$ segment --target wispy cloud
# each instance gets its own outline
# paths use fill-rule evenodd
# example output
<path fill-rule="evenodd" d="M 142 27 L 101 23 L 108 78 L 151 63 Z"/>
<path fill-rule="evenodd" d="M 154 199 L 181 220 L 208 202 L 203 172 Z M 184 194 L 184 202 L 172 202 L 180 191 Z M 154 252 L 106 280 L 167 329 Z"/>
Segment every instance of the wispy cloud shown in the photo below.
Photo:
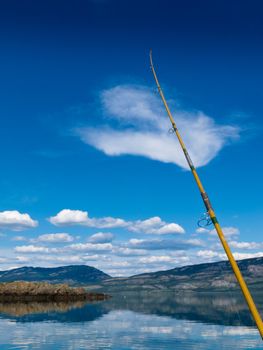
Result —
<path fill-rule="evenodd" d="M 203 242 L 199 240 L 186 240 L 164 239 L 150 239 L 146 240 L 142 239 L 130 239 L 128 243 L 127 242 L 127 247 L 130 248 L 149 250 L 187 250 L 189 249 L 198 247 L 203 246 Z"/>
<path fill-rule="evenodd" d="M 101 96 L 102 107 L 106 116 L 118 122 L 118 128 L 112 127 L 108 124 L 97 127 L 89 127 L 78 128 L 76 131 L 82 141 L 94 147 L 110 156 L 131 155 L 143 156 L 155 160 L 172 163 L 176 164 L 183 168 L 188 169 L 184 156 L 174 135 L 169 134 L 168 131 L 171 127 L 162 107 L 159 98 L 153 94 L 149 88 L 138 86 L 120 85 L 103 92 Z M 196 112 L 178 111 L 175 114 L 177 123 L 194 162 L 197 167 L 203 166 L 209 163 L 219 152 L 225 145 L 239 137 L 239 127 L 228 125 L 219 125 L 210 117 L 200 111 Z"/>
<path fill-rule="evenodd" d="M 168 263 L 172 263 L 176 260 L 175 259 L 174 257 L 170 257 L 165 255 L 161 255 L 157 256 L 152 256 L 144 257 L 139 259 L 139 262 L 143 264 L 157 263 L 161 263 L 165 262 Z"/>
<path fill-rule="evenodd" d="M 75 243 L 77 244 L 72 244 L 68 246 L 65 248 L 66 250 L 85 251 L 98 251 L 102 252 L 107 251 L 112 251 L 113 247 L 111 243 Z"/>
<path fill-rule="evenodd" d="M 15 247 L 15 252 L 22 253 L 47 253 L 51 251 L 50 248 L 45 247 L 41 246 L 29 245 L 22 245 L 24 246 L 19 246 Z"/>
<path fill-rule="evenodd" d="M 75 238 L 67 233 L 51 233 L 49 234 L 44 234 L 39 236 L 35 239 L 31 240 L 32 241 L 50 243 L 59 243 L 72 242 L 74 239 Z"/>

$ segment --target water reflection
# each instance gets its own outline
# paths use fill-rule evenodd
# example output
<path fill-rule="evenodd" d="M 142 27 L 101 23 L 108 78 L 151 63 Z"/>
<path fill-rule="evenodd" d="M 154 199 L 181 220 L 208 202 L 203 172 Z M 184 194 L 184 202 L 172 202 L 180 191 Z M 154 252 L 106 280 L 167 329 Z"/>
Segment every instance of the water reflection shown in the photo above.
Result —
<path fill-rule="evenodd" d="M 68 302 L 30 302 L 24 303 L 20 302 L 12 303 L 0 303 L 0 314 L 12 316 L 19 317 L 30 314 L 48 313 L 49 312 L 64 313 L 72 309 L 78 308 L 82 308 L 85 304 L 82 300 L 77 302 L 70 303 Z"/>
<path fill-rule="evenodd" d="M 46 303 L 0 303 L 0 317 L 23 322 L 46 321 L 69 322 L 76 322 L 91 321 L 115 310 L 129 310 L 137 313 L 150 314 L 161 316 L 167 316 L 178 319 L 183 319 L 192 321 L 222 325 L 243 326 L 253 326 L 254 324 L 242 295 L 238 294 L 215 293 L 211 294 L 197 293 L 190 293 L 178 294 L 169 292 L 149 293 L 143 293 L 115 294 L 108 301 L 90 303 L 84 302 L 62 303 L 54 303 L 50 302 Z M 257 298 L 259 309 L 263 310 L 262 305 L 259 301 L 263 298 Z"/>
<path fill-rule="evenodd" d="M 153 314 L 161 316 L 169 316 L 174 318 L 222 325 L 253 326 L 254 324 L 247 306 L 241 293 L 193 293 L 184 293 L 182 294 L 167 292 L 153 293 L 136 293 L 127 294 L 113 298 L 104 306 L 110 310 L 123 309 L 146 314 Z M 260 311 L 263 311 L 263 300 L 262 295 L 255 295 L 255 299 Z"/>
<path fill-rule="evenodd" d="M 178 294 L 161 292 L 163 293 L 152 293 L 116 295 L 106 301 L 94 303 L 54 303 L 0 304 L 0 350 L 15 349 L 39 350 L 68 349 L 114 349 L 118 350 L 131 349 L 137 350 L 152 349 L 164 350 L 177 349 L 197 349 L 204 350 L 213 348 L 214 350 L 229 349 L 262 349 L 262 343 L 257 331 L 254 327 L 245 304 L 241 295 L 211 294 Z M 257 301 L 262 300 L 259 295 Z"/>
<path fill-rule="evenodd" d="M 14 320 L 17 322 L 38 322 L 42 321 L 65 322 L 77 322 L 92 321 L 103 316 L 110 311 L 104 308 L 102 302 L 94 302 L 90 303 L 82 301 L 80 302 L 65 303 L 63 302 L 56 303 L 54 302 L 40 303 L 36 302 L 30 303 L 0 303 L 0 318 Z"/>

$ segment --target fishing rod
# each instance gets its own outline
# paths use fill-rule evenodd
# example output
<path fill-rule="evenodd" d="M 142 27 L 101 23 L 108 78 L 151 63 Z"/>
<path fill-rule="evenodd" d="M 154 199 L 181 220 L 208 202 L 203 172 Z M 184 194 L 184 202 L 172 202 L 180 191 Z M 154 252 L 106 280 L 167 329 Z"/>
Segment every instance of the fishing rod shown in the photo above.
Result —
<path fill-rule="evenodd" d="M 159 83 L 153 63 L 152 56 L 152 51 L 150 51 L 150 66 L 161 98 L 164 105 L 169 118 L 172 125 L 172 130 L 176 135 L 185 156 L 187 162 L 190 168 L 195 180 L 201 195 L 203 201 L 207 211 L 207 215 L 210 219 L 214 226 L 222 245 L 230 263 L 237 280 L 241 289 L 250 311 L 254 319 L 262 339 L 263 339 L 263 322 L 248 288 L 245 282 L 224 235 L 208 196 L 197 173 L 196 169 L 189 155 L 185 145 L 176 125 L 165 98 L 161 87 Z"/>

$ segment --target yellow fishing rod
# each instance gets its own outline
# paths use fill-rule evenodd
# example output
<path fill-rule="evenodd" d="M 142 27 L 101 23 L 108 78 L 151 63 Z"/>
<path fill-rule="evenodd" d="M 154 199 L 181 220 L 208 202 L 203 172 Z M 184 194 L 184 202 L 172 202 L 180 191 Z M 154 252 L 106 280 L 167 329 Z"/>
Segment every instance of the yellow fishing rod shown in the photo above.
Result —
<path fill-rule="evenodd" d="M 198 187 L 205 206 L 208 214 L 213 224 L 224 249 L 243 294 L 252 315 L 254 319 L 260 334 L 263 340 L 263 322 L 248 288 L 245 282 L 237 264 L 235 260 L 228 244 L 226 240 L 221 227 L 217 219 L 208 196 L 204 189 L 204 188 L 199 177 L 182 139 L 176 125 L 165 98 L 157 77 L 152 58 L 152 51 L 150 51 L 150 64 L 153 75 L 161 98 L 164 105 L 169 118 L 172 125 L 172 130 L 176 135 L 183 151 L 187 162 L 190 168 Z"/>

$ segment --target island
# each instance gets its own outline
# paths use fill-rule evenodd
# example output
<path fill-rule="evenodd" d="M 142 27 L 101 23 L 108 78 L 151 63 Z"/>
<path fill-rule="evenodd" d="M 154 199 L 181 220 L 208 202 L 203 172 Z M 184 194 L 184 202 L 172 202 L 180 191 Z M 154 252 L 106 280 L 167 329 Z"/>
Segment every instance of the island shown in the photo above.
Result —
<path fill-rule="evenodd" d="M 34 282 L 17 281 L 13 282 L 0 283 L 0 302 L 52 302 L 50 301 L 59 302 L 82 301 L 99 301 L 108 299 L 109 295 L 102 293 L 87 292 L 83 287 L 70 287 L 66 284 L 53 284 L 45 282 Z"/>

